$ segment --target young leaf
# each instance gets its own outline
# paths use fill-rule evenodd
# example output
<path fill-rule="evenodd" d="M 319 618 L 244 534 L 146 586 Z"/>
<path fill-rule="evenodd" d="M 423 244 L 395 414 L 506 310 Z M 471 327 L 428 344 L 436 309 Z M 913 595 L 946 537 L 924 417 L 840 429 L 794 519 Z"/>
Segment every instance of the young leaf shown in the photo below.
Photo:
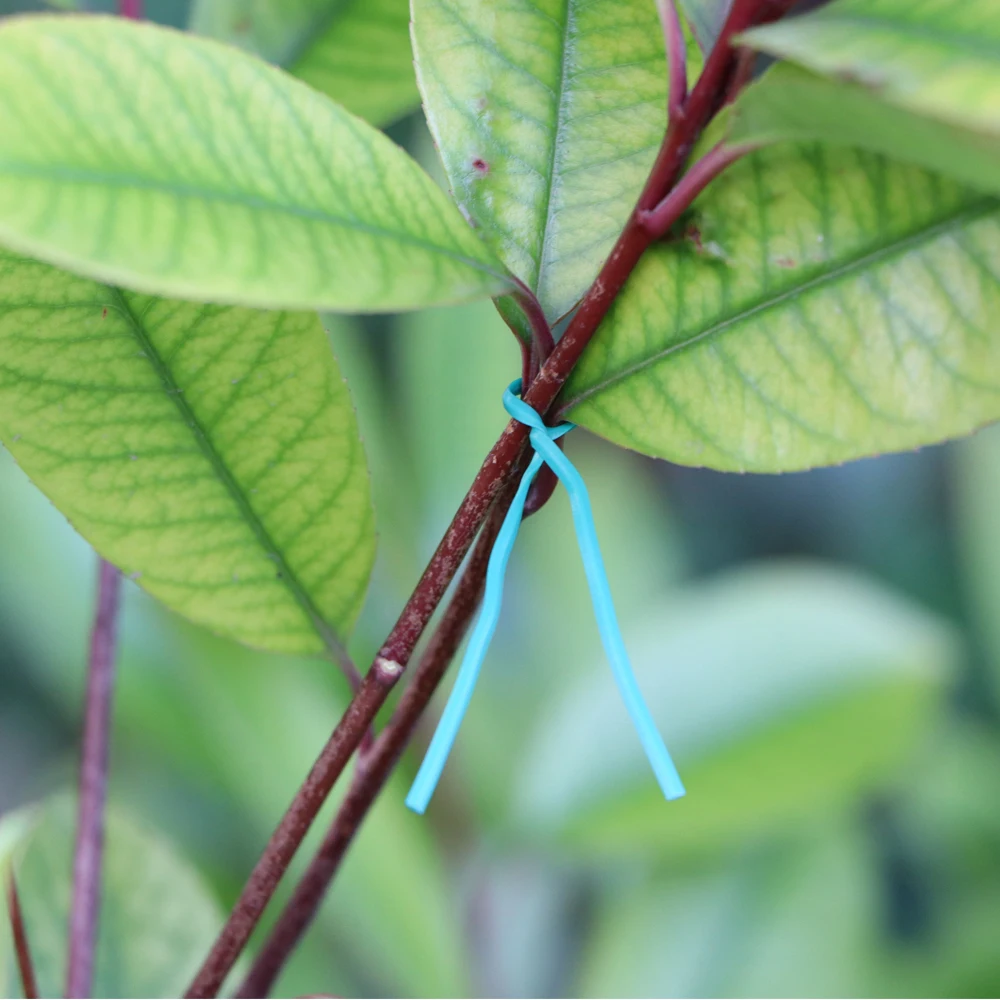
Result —
<path fill-rule="evenodd" d="M 0 243 L 95 278 L 151 293 L 197 300 L 280 308 L 323 308 L 339 311 L 394 310 L 495 294 L 508 287 L 501 267 L 429 176 L 383 135 L 306 86 L 254 58 L 214 42 L 116 18 L 39 16 L 7 19 L 0 27 L 0 85 L 7 97 L 0 106 Z"/>
<path fill-rule="evenodd" d="M 785 19 L 746 33 L 740 41 L 841 81 L 857 83 L 879 99 L 911 111 L 985 135 L 1000 136 L 1000 9 L 994 0 L 965 0 L 961 4 L 946 0 L 836 0 L 805 16 Z"/>
<path fill-rule="evenodd" d="M 679 5 L 690 25 L 693 34 L 701 50 L 707 53 L 713 47 L 732 4 L 732 0 L 679 0 Z"/>
<path fill-rule="evenodd" d="M 927 718 L 941 678 L 958 659 L 957 639 L 941 621 L 855 574 L 820 566 L 772 564 L 740 570 L 655 609 L 630 645 L 637 678 L 680 768 L 689 794 L 682 804 L 667 805 L 658 789 L 604 664 L 566 689 L 563 700 L 546 713 L 523 772 L 520 812 L 532 827 L 555 834 L 582 853 L 636 856 L 717 849 L 749 837 L 782 830 L 837 810 L 892 775 L 911 749 Z"/>
<path fill-rule="evenodd" d="M 428 118 L 456 198 L 510 270 L 536 292 L 550 320 L 567 313 L 595 277 L 634 205 L 661 140 L 666 123 L 666 79 L 663 38 L 652 0 L 618 0 L 612 4 L 565 0 L 544 9 L 526 0 L 496 5 L 472 0 L 413 0 L 414 44 L 418 79 Z"/>
<path fill-rule="evenodd" d="M 791 140 L 804 141 L 816 140 L 864 148 L 936 171 L 994 194 L 1000 193 L 1000 132 L 992 134 L 978 132 L 930 117 L 921 116 L 878 98 L 869 87 L 826 78 L 787 62 L 774 67 L 739 96 L 734 108 L 729 141 L 757 145 Z"/>
<path fill-rule="evenodd" d="M 777 148 L 749 158 L 731 169 L 695 205 L 684 234 L 648 252 L 588 349 L 564 393 L 564 408 L 576 421 L 619 444 L 680 463 L 732 470 L 771 472 L 835 463 L 884 451 L 907 449 L 963 434 L 1000 417 L 1000 339 L 993 335 L 1000 304 L 1000 220 L 995 203 L 935 176 L 858 151 L 819 146 Z"/>
<path fill-rule="evenodd" d="M 0 262 L 0 437 L 27 473 L 97 550 L 169 607 L 222 634 L 266 649 L 306 653 L 334 646 L 358 614 L 373 559 L 374 533 L 365 461 L 349 396 L 316 316 L 186 304 L 125 293 L 4 252 Z"/>
<path fill-rule="evenodd" d="M 222 922 L 219 907 L 197 873 L 163 841 L 113 809 L 108 814 L 104 878 L 94 997 L 180 997 Z M 42 996 L 61 996 L 66 949 L 74 812 L 70 797 L 61 795 L 41 806 L 4 817 L 0 830 L 28 815 L 31 825 L 18 841 L 15 860 L 19 892 Z M 0 988 L 5 996 L 21 996 L 7 935 L 0 933 Z"/>
<path fill-rule="evenodd" d="M 386 125 L 420 106 L 413 69 L 409 30 L 409 4 L 403 0 L 195 0 L 190 19 L 191 30 L 235 44 L 279 65 L 375 126 Z"/>

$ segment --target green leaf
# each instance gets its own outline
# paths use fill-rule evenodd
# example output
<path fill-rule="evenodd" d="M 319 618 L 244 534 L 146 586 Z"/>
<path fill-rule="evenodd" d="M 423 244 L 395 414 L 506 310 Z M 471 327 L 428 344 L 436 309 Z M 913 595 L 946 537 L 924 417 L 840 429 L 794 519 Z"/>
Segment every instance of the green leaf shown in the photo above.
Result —
<path fill-rule="evenodd" d="M 872 960 L 881 942 L 879 883 L 872 873 L 871 846 L 859 830 L 841 822 L 828 831 L 811 831 L 809 836 L 766 845 L 752 845 L 726 865 L 706 871 L 675 874 L 616 889 L 615 897 L 595 909 L 597 916 L 590 940 L 584 948 L 581 979 L 573 995 L 587 997 L 620 996 L 643 997 L 813 997 L 910 995 L 875 992 L 871 974 Z"/>
<path fill-rule="evenodd" d="M 420 106 L 413 69 L 409 30 L 409 7 L 406 0 L 195 0 L 189 25 L 193 31 L 235 44 L 279 65 L 374 125 L 386 125 Z"/>
<path fill-rule="evenodd" d="M 94 278 L 151 293 L 197 300 L 270 307 L 359 311 L 405 309 L 496 294 L 509 285 L 500 266 L 431 179 L 385 136 L 286 74 L 234 49 L 167 29 L 116 18 L 41 16 L 7 19 L 0 27 L 0 86 L 9 97 L 0 105 L 0 243 Z"/>
<path fill-rule="evenodd" d="M 653 611 L 636 635 L 626 638 L 640 686 L 681 771 L 689 794 L 678 803 L 666 803 L 655 782 L 605 663 L 595 664 L 546 714 L 525 765 L 518 810 L 529 829 L 554 838 L 574 853 L 671 859 L 686 851 L 719 850 L 752 837 L 795 828 L 836 812 L 893 776 L 924 727 L 942 674 L 957 658 L 956 640 L 945 624 L 855 574 L 820 566 L 771 564 L 743 570 L 669 599 Z"/>
<path fill-rule="evenodd" d="M 0 256 L 0 438 L 35 482 L 97 550 L 171 608 L 220 633 L 263 648 L 292 652 L 319 652 L 348 631 L 359 610 L 373 559 L 374 533 L 366 466 L 350 399 L 316 315 L 268 312 L 158 300 L 100 285 L 6 253 Z"/>
<path fill-rule="evenodd" d="M 223 921 L 217 904 L 196 872 L 163 841 L 113 808 L 108 815 L 94 997 L 180 997 Z M 66 951 L 72 848 L 76 812 L 69 796 L 59 796 L 42 806 L 5 817 L 0 830 L 13 822 L 29 821 L 29 829 L 21 835 L 16 851 L 15 868 L 25 922 L 42 996 L 61 996 Z M 22 996 L 8 934 L 0 935 L 0 984 L 5 996 Z M 7 923 L 6 913 L 0 905 L 0 919 Z"/>
<path fill-rule="evenodd" d="M 919 116 L 877 98 L 868 87 L 828 79 L 790 64 L 778 64 L 739 96 L 733 111 L 734 122 L 729 137 L 732 142 L 756 145 L 792 140 L 799 141 L 817 140 L 864 148 L 941 173 L 994 194 L 1000 193 L 1000 134 L 986 135 L 933 119 Z"/>
<path fill-rule="evenodd" d="M 696 202 L 685 234 L 648 252 L 616 302 L 563 393 L 563 410 L 579 423 L 621 445 L 676 462 L 732 470 L 772 472 L 829 464 L 882 452 L 912 448 L 968 432 L 1000 417 L 1000 338 L 994 335 L 1000 308 L 1000 220 L 995 203 L 935 176 L 858 151 L 818 145 L 761 151 L 733 167 Z"/>
<path fill-rule="evenodd" d="M 458 203 L 484 234 L 509 269 L 536 292 L 551 320 L 569 311 L 597 274 L 634 205 L 663 135 L 666 121 L 666 73 L 662 34 L 652 0 L 621 0 L 611 3 L 560 0 L 543 6 L 524 0 L 499 5 L 470 0 L 413 0 L 414 44 L 418 79 L 428 120 Z"/>
<path fill-rule="evenodd" d="M 732 5 L 732 0 L 679 0 L 679 4 L 702 51 L 707 53 L 714 45 Z"/>
<path fill-rule="evenodd" d="M 986 135 L 1000 136 L 1000 10 L 994 0 L 923 0 L 837 0 L 805 16 L 785 19 L 746 33 L 740 41 L 841 81 L 856 83 L 884 102 Z"/>

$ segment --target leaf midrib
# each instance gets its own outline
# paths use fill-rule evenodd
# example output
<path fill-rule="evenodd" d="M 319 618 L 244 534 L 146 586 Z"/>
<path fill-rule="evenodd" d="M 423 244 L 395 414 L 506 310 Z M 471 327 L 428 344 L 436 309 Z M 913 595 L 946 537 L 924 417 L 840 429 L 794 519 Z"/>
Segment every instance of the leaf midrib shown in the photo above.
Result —
<path fill-rule="evenodd" d="M 185 198 L 211 203 L 231 204 L 324 223 L 391 240 L 448 257 L 506 282 L 507 276 L 483 262 L 407 233 L 390 230 L 354 219 L 307 207 L 270 200 L 262 196 L 238 192 L 222 192 L 214 189 L 138 177 L 133 175 L 56 166 L 51 167 L 0 160 L 0 173 L 32 177 L 54 183 L 80 183 L 111 188 L 124 187 L 152 191 L 181 199 Z"/>
<path fill-rule="evenodd" d="M 268 559 L 272 560 L 286 588 L 304 612 L 328 651 L 336 657 L 345 651 L 334 629 L 325 619 L 284 557 L 281 549 L 274 541 L 267 528 L 254 510 L 245 492 L 239 484 L 222 455 L 216 448 L 200 420 L 185 398 L 183 391 L 143 324 L 120 289 L 112 286 L 107 286 L 115 305 L 129 326 L 135 338 L 156 372 L 168 397 L 173 400 L 185 425 L 189 427 L 200 449 L 253 533 Z"/>
<path fill-rule="evenodd" d="M 997 209 L 1000 204 L 996 199 L 985 199 L 943 220 L 844 262 L 833 269 L 769 297 L 760 299 L 753 304 L 699 332 L 690 336 L 622 369 L 573 396 L 560 398 L 556 416 L 560 417 L 582 402 L 676 353 L 680 353 L 752 318 L 784 304 L 800 295 L 836 282 L 852 273 L 885 260 L 900 252 L 928 241 L 956 227 L 986 216 Z"/>
<path fill-rule="evenodd" d="M 555 127 L 552 137 L 552 145 L 544 198 L 542 240 L 538 259 L 535 292 L 541 287 L 552 229 L 553 213 L 552 206 L 556 172 L 559 162 L 560 144 L 566 127 L 567 105 L 566 96 L 567 66 L 570 55 L 569 41 L 573 17 L 572 8 L 574 0 L 565 0 L 564 7 L 565 16 L 562 28 L 562 41 L 559 74 L 555 93 L 557 102 Z"/>

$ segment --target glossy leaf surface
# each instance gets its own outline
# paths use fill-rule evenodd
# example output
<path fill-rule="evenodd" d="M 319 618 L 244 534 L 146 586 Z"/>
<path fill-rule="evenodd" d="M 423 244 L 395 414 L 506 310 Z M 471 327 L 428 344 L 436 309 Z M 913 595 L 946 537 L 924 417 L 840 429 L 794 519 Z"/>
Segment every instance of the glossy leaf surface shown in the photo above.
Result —
<path fill-rule="evenodd" d="M 161 839 L 112 808 L 108 816 L 94 997 L 180 997 L 222 923 L 220 908 L 194 869 Z M 40 807 L 5 816 L 0 828 L 27 820 L 27 829 L 22 829 L 12 856 L 41 996 L 61 996 L 64 983 L 72 848 L 76 813 L 70 797 L 59 796 Z M 22 996 L 8 934 L 0 935 L 0 984 L 5 996 Z M 0 902 L 0 917 L 7 926 L 5 908 Z"/>
<path fill-rule="evenodd" d="M 146 292 L 196 300 L 282 308 L 322 308 L 345 311 L 404 309 L 494 294 L 507 286 L 500 266 L 429 176 L 382 134 L 284 73 L 232 48 L 162 28 L 112 18 L 42 16 L 7 19 L 0 28 L 0 86 L 9 97 L 0 108 L 0 242 L 69 269 Z"/>
<path fill-rule="evenodd" d="M 772 564 L 747 568 L 665 601 L 626 639 L 641 688 L 682 773 L 689 794 L 679 803 L 666 803 L 657 788 L 607 669 L 591 671 L 566 690 L 562 703 L 545 714 L 526 764 L 519 797 L 521 815 L 530 826 L 582 854 L 675 858 L 683 851 L 710 851 L 775 831 L 789 833 L 798 825 L 829 814 L 888 779 L 911 751 L 926 722 L 941 677 L 957 658 L 956 638 L 942 622 L 855 574 L 814 566 Z"/>
<path fill-rule="evenodd" d="M 501 5 L 470 0 L 414 0 L 414 53 L 427 116 L 458 203 L 513 273 L 535 290 L 550 320 L 567 313 L 595 277 L 634 205 L 663 135 L 666 112 L 666 75 L 663 40 L 654 4 L 643 0 L 592 3 L 581 0 L 519 0 Z"/>
<path fill-rule="evenodd" d="M 785 62 L 770 69 L 761 80 L 745 90 L 736 103 L 730 140 L 755 144 L 768 144 L 781 141 L 822 141 L 867 149 L 936 171 L 993 194 L 1000 193 L 1000 133 L 985 134 L 933 118 L 919 115 L 878 98 L 869 87 L 830 79 Z"/>
<path fill-rule="evenodd" d="M 411 56 L 408 0 L 195 0 L 190 21 L 192 31 L 235 44 L 279 65 L 375 126 L 385 125 L 420 105 Z"/>
<path fill-rule="evenodd" d="M 373 558 L 374 532 L 365 459 L 349 397 L 317 316 L 186 304 L 126 293 L 5 253 L 0 259 L 0 439 L 35 482 L 97 550 L 171 608 L 220 633 L 255 646 L 288 652 L 319 652 L 349 630 L 360 608 Z"/>
<path fill-rule="evenodd" d="M 621 445 L 676 462 L 728 470 L 781 471 L 834 463 L 876 453 L 912 448 L 968 432 L 1000 417 L 1000 339 L 995 335 L 1000 314 L 1000 223 L 994 201 L 933 175 L 854 150 L 816 145 L 771 149 L 736 164 L 696 202 L 683 235 L 648 252 L 596 335 L 564 392 L 564 409 L 579 423 Z"/>
<path fill-rule="evenodd" d="M 921 0 L 836 0 L 805 16 L 784 19 L 747 33 L 742 39 L 759 49 L 846 82 L 856 82 L 878 98 L 908 110 L 984 134 L 1000 135 L 1000 7 L 992 0 Z"/>

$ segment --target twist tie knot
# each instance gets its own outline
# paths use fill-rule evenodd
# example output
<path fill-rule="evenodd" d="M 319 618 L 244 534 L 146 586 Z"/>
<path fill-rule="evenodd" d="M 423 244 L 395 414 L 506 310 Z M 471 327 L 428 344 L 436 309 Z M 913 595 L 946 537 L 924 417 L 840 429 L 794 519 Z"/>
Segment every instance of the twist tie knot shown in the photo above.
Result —
<path fill-rule="evenodd" d="M 521 481 L 493 547 L 488 565 L 482 610 L 472 634 L 451 695 L 405 804 L 418 814 L 425 811 L 442 772 L 471 699 L 479 672 L 499 619 L 506 568 L 520 526 L 529 489 L 543 463 L 550 466 L 567 490 L 599 631 L 619 689 L 655 775 L 667 800 L 684 796 L 684 787 L 637 685 L 620 632 L 597 539 L 588 492 L 577 469 L 555 442 L 576 426 L 568 421 L 550 428 L 539 413 L 521 399 L 521 379 L 511 382 L 503 397 L 503 405 L 512 418 L 530 428 L 530 441 L 535 452 Z"/>

